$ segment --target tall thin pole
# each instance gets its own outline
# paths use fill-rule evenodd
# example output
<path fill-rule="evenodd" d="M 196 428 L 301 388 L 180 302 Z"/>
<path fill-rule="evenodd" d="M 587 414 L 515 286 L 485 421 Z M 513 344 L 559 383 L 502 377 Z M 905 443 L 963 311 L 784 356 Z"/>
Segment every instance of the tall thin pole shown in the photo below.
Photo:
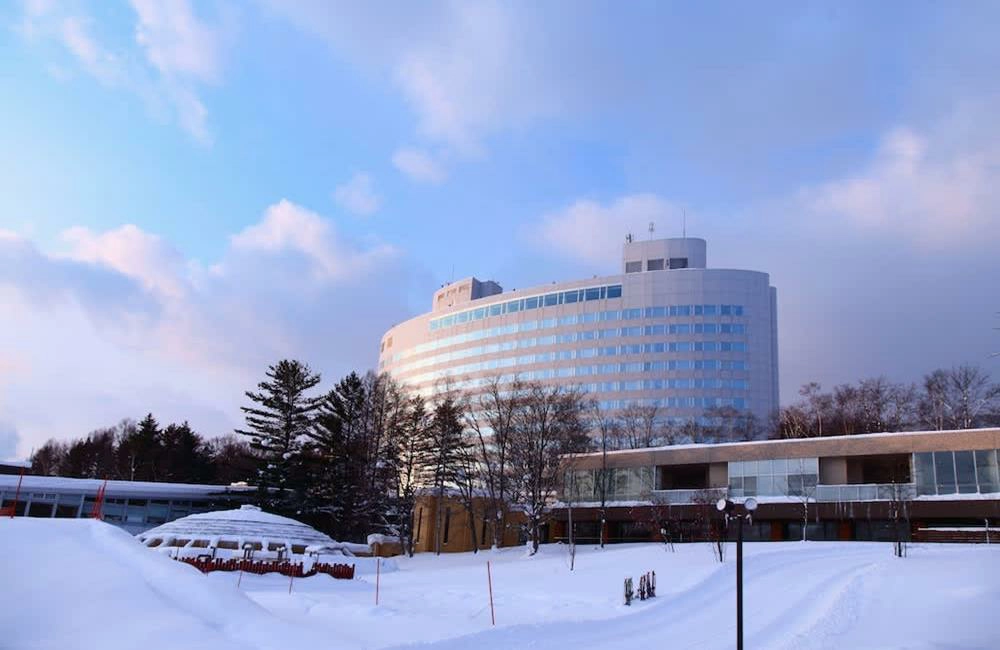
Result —
<path fill-rule="evenodd" d="M 380 577 L 380 556 L 377 560 L 376 586 L 375 601 L 376 607 L 379 603 L 379 599 Z"/>
<path fill-rule="evenodd" d="M 743 523 L 744 515 L 738 515 L 737 561 L 736 576 L 737 584 L 737 650 L 743 650 Z"/>
<path fill-rule="evenodd" d="M 490 562 L 488 559 L 487 563 L 489 596 L 491 612 L 491 620 L 492 626 L 495 626 L 495 614 L 493 598 L 492 589 L 492 584 Z"/>
<path fill-rule="evenodd" d="M 22 466 L 20 473 L 18 482 L 13 503 L 10 510 L 10 518 L 13 518 L 15 515 L 17 505 L 19 500 L 19 496 L 24 475 L 24 469 Z"/>

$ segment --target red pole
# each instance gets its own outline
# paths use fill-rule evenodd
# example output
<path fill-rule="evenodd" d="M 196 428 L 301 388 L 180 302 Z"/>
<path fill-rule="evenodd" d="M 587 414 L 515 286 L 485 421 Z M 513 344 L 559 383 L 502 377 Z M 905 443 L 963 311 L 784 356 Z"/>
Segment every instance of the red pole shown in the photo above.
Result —
<path fill-rule="evenodd" d="M 492 584 L 490 562 L 488 559 L 487 563 L 488 577 L 489 594 L 491 613 L 491 617 L 492 625 L 495 626 L 495 615 L 493 598 L 492 589 Z"/>
<path fill-rule="evenodd" d="M 377 558 L 376 588 L 375 597 L 375 601 L 376 607 L 379 603 L 379 598 L 380 576 L 380 558 Z"/>
<path fill-rule="evenodd" d="M 16 507 L 19 499 L 19 495 L 24 474 L 24 468 L 22 467 L 20 472 L 19 479 L 16 490 L 13 504 L 10 511 L 10 518 L 15 517 Z"/>

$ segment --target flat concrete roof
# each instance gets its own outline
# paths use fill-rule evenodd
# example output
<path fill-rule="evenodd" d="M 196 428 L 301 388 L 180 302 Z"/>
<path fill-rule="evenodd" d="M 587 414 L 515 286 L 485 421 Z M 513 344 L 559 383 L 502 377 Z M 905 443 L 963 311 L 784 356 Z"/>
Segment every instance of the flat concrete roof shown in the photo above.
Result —
<path fill-rule="evenodd" d="M 608 467 L 627 467 L 716 463 L 747 460 L 762 460 L 782 458 L 840 457 L 897 454 L 909 454 L 913 452 L 1000 449 L 1000 427 L 964 430 L 897 432 L 823 437 L 706 444 L 688 444 L 637 449 L 620 450 L 608 452 Z M 582 469 L 599 467 L 601 463 L 601 452 L 565 456 L 566 461 Z"/>

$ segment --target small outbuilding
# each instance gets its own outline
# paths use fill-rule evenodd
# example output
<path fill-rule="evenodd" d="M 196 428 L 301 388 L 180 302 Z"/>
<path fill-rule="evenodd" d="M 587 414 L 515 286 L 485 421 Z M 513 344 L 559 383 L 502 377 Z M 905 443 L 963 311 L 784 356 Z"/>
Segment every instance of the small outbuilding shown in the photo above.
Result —
<path fill-rule="evenodd" d="M 221 559 L 242 558 L 259 560 L 300 561 L 305 557 L 370 555 L 368 545 L 337 542 L 325 534 L 299 521 L 263 511 L 258 506 L 244 505 L 237 509 L 194 514 L 155 527 L 136 536 L 146 546 L 178 558 L 208 556 Z"/>

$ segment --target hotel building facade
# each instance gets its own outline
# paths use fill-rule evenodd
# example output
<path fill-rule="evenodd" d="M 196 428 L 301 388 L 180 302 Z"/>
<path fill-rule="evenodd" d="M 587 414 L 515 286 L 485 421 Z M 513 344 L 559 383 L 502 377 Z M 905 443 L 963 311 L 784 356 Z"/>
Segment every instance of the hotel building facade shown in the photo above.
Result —
<path fill-rule="evenodd" d="M 497 377 L 503 382 L 517 378 L 582 388 L 604 408 L 612 411 L 633 404 L 658 406 L 664 420 L 678 422 L 702 418 L 712 408 L 732 408 L 765 421 L 778 406 L 777 297 L 766 272 L 707 268 L 706 241 L 695 237 L 644 241 L 626 241 L 623 249 L 621 274 L 553 284 L 506 292 L 495 282 L 469 278 L 446 285 L 434 294 L 431 311 L 394 326 L 382 336 L 378 368 L 420 394 L 431 395 L 444 385 L 474 393 Z"/>

